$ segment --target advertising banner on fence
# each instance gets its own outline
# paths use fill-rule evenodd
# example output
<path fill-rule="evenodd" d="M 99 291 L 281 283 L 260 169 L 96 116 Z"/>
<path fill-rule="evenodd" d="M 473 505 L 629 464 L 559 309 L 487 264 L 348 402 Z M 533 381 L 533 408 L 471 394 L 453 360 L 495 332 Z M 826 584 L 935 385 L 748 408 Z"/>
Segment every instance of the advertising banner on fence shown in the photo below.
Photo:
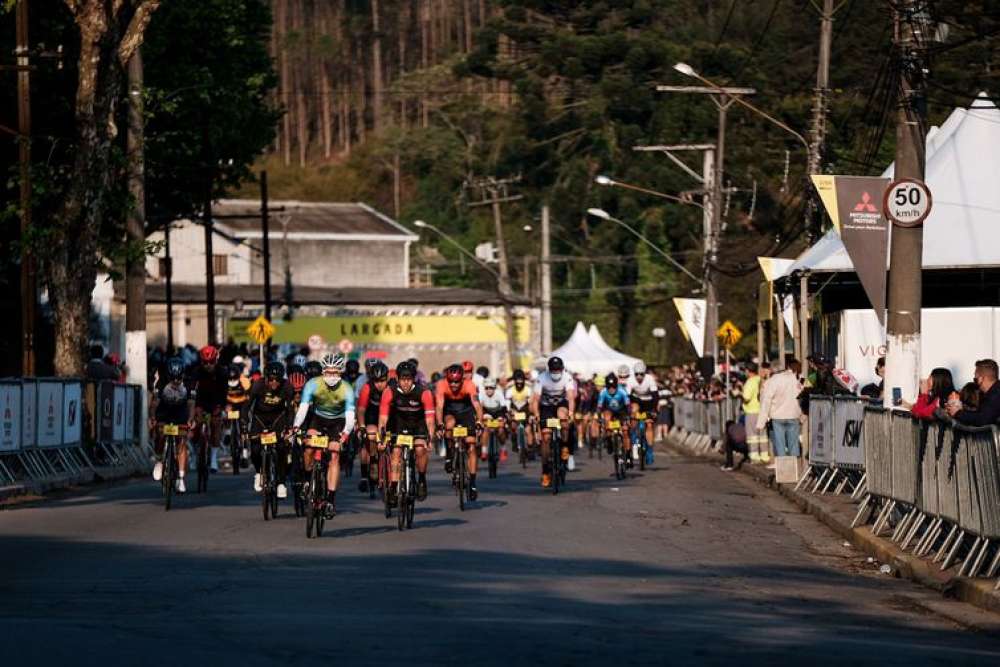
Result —
<path fill-rule="evenodd" d="M 67 445 L 76 445 L 82 441 L 82 384 L 75 382 L 69 382 L 64 385 L 63 394 L 63 443 Z"/>
<path fill-rule="evenodd" d="M 58 447 L 62 445 L 63 406 L 63 382 L 58 380 L 49 381 L 39 380 L 37 384 L 38 410 L 38 447 Z"/>
<path fill-rule="evenodd" d="M 21 443 L 21 433 L 20 429 L 21 413 L 21 388 L 20 383 L 13 382 L 0 384 L 0 452 L 7 452 L 19 450 Z"/>
<path fill-rule="evenodd" d="M 113 440 L 114 418 L 114 384 L 109 382 L 102 382 L 98 387 L 97 391 L 98 411 L 99 419 L 97 432 L 99 441 L 104 442 L 110 442 Z"/>
<path fill-rule="evenodd" d="M 126 387 L 122 385 L 114 386 L 113 402 L 114 417 L 112 439 L 115 442 L 121 442 L 125 440 L 126 425 L 126 400 L 128 395 L 128 391 Z"/>
<path fill-rule="evenodd" d="M 831 399 L 814 397 L 810 400 L 809 409 L 809 430 L 810 440 L 809 461 L 810 465 L 829 465 L 833 460 L 833 408 Z"/>
<path fill-rule="evenodd" d="M 22 380 L 21 397 L 22 418 L 21 425 L 21 444 L 22 448 L 33 447 L 37 445 L 37 382 L 34 380 Z"/>

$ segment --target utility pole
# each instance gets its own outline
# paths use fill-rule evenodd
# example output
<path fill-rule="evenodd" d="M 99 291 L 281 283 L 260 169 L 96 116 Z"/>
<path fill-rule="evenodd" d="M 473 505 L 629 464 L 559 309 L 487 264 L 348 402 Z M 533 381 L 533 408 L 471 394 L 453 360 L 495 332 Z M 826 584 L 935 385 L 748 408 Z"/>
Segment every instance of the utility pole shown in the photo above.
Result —
<path fill-rule="evenodd" d="M 905 227 L 894 224 L 891 231 L 890 266 L 888 285 L 887 349 L 884 406 L 891 409 L 893 389 L 899 388 L 904 399 L 912 401 L 916 397 L 920 371 L 922 287 L 922 252 L 923 226 Z M 894 179 L 911 178 L 923 181 L 925 168 L 926 103 L 926 73 L 922 41 L 927 38 L 927 9 L 925 0 L 900 0 L 893 6 L 894 26 L 894 48 L 900 74 L 897 98 L 896 146 Z"/>
<path fill-rule="evenodd" d="M 551 298 L 552 298 L 551 279 L 550 215 L 550 207 L 546 204 L 542 206 L 541 227 L 541 260 L 540 264 L 541 308 L 541 341 L 542 353 L 546 355 L 551 353 L 552 347 Z"/>
<path fill-rule="evenodd" d="M 167 345 L 168 353 L 172 353 L 174 346 L 174 326 L 173 307 L 172 284 L 172 261 L 170 237 L 170 231 L 171 223 L 167 222 L 164 228 L 164 232 L 165 270 L 166 268 L 165 283 L 166 313 L 167 327 Z"/>
<path fill-rule="evenodd" d="M 269 236 L 268 184 L 267 171 L 262 169 L 260 177 L 261 221 L 262 229 L 262 245 L 263 265 L 264 313 L 266 318 L 270 323 L 272 311 L 271 278 L 271 262 Z"/>
<path fill-rule="evenodd" d="M 141 386 L 141 423 L 146 424 L 147 350 L 145 282 L 145 217 L 144 166 L 144 128 L 143 65 L 140 47 L 128 62 L 128 108 L 127 147 L 129 178 L 129 190 L 133 203 L 126 225 L 129 249 L 126 272 L 125 356 L 128 382 Z M 148 429 L 140 429 L 140 436 L 145 446 L 148 437 Z"/>
<path fill-rule="evenodd" d="M 32 189 L 30 173 L 31 149 L 30 145 L 31 125 L 28 0 L 18 0 L 16 10 L 16 39 L 19 153 L 20 173 L 20 185 L 21 267 L 20 274 L 21 292 L 22 370 L 23 376 L 32 376 L 36 373 L 35 356 L 34 327 L 36 319 L 37 290 L 35 272 L 35 260 L 30 249 L 31 211 L 31 195 Z"/>
<path fill-rule="evenodd" d="M 215 317 L 215 288 L 214 271 L 213 230 L 214 224 L 212 214 L 213 178 L 214 170 L 208 123 L 207 109 L 202 110 L 202 156 L 204 161 L 205 175 L 205 188 L 202 215 L 205 239 L 206 295 L 207 344 L 214 346 L 217 342 L 217 333 Z"/>
<path fill-rule="evenodd" d="M 492 209 L 497 247 L 499 275 L 498 286 L 501 297 L 504 302 L 503 306 L 507 341 L 509 364 L 511 370 L 517 369 L 518 359 L 516 352 L 516 334 L 511 302 L 512 292 L 510 283 L 508 258 L 503 235 L 501 205 L 521 199 L 521 195 L 509 194 L 509 187 L 520 180 L 520 177 L 501 179 L 489 177 L 465 183 L 465 189 L 478 190 L 481 200 L 468 203 L 470 207 L 490 205 Z"/>
<path fill-rule="evenodd" d="M 834 8 L 834 0 L 823 0 L 817 73 L 810 138 L 807 171 L 807 180 L 810 175 L 822 173 L 822 159 L 824 150 L 826 131 L 826 122 L 829 88 L 829 75 L 832 41 L 833 16 L 839 8 Z M 806 231 L 811 241 L 819 237 L 822 231 L 822 220 L 817 214 L 816 198 L 810 183 L 806 183 L 809 194 L 806 201 Z"/>

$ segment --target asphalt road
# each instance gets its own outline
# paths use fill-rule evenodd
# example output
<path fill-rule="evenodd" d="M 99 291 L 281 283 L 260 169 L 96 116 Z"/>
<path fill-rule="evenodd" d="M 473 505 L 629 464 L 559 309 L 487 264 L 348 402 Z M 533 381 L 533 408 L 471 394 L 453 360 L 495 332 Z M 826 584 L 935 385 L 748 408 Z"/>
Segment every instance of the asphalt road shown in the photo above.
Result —
<path fill-rule="evenodd" d="M 538 488 L 536 467 L 526 475 L 509 462 L 495 481 L 482 479 L 479 503 L 461 513 L 437 461 L 433 461 L 431 497 L 418 507 L 415 530 L 402 533 L 350 484 L 338 497 L 340 513 L 320 540 L 306 540 L 303 521 L 292 516 L 286 503 L 278 520 L 264 523 L 247 476 L 214 476 L 208 496 L 185 495 L 164 513 L 156 484 L 138 481 L 0 511 L 0 654 L 6 664 L 61 665 L 296 664 L 591 664 L 880 664 L 1000 665 L 1000 632 L 974 632 L 951 618 L 990 623 L 997 618 L 876 572 L 831 533 L 768 490 L 707 464 L 661 453 L 653 469 L 616 483 L 609 464 L 585 461 L 556 498 Z"/>

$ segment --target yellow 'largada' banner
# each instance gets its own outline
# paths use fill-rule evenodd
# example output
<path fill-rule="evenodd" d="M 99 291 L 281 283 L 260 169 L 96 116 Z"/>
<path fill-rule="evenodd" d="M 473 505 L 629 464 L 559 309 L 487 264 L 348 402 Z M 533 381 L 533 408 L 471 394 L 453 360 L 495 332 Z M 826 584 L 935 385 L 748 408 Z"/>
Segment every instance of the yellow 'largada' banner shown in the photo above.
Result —
<path fill-rule="evenodd" d="M 506 334 L 502 317 L 484 317 L 460 315 L 443 315 L 439 316 L 405 316 L 297 317 L 290 322 L 277 321 L 273 323 L 276 329 L 272 339 L 275 344 L 286 343 L 305 344 L 311 335 L 320 335 L 328 344 L 347 339 L 356 344 L 408 344 L 505 343 Z M 246 332 L 247 320 L 232 319 L 227 326 L 228 334 L 238 342 L 249 341 Z M 527 318 L 519 317 L 515 319 L 516 339 L 518 343 L 530 343 L 530 326 Z"/>

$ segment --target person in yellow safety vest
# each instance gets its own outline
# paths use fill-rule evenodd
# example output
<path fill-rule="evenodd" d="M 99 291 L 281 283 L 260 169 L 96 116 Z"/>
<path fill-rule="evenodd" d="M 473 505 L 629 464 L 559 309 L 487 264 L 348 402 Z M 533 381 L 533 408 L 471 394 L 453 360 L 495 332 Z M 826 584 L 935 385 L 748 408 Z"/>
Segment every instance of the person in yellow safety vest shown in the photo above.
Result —
<path fill-rule="evenodd" d="M 760 392 L 762 384 L 770 370 L 767 362 L 763 362 L 759 369 L 756 363 L 751 362 L 746 367 L 747 378 L 742 388 L 742 401 L 747 437 L 747 444 L 750 454 L 751 463 L 768 463 L 771 457 L 766 431 L 757 431 L 757 421 L 760 411 Z"/>

